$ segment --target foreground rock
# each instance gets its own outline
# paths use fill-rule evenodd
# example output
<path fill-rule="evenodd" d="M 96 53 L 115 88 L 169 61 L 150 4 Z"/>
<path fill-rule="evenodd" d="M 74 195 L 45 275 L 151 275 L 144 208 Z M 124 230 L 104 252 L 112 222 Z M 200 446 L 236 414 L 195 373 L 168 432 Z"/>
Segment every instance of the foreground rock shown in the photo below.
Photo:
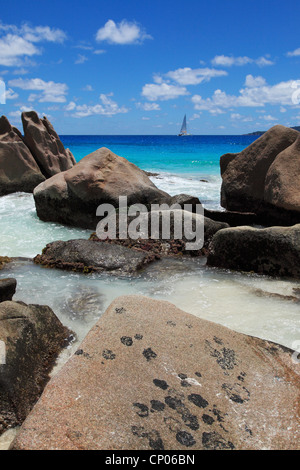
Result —
<path fill-rule="evenodd" d="M 8 279 L 0 279 L 0 302 L 13 300 L 12 299 L 13 295 L 15 294 L 17 282 L 16 279 L 10 278 L 6 278 Z"/>
<path fill-rule="evenodd" d="M 37 255 L 34 260 L 36 264 L 41 264 L 47 267 L 63 269 L 82 272 L 86 273 L 107 271 L 113 273 L 131 273 L 143 268 L 155 258 L 150 254 L 136 251 L 129 248 L 117 245 L 111 245 L 103 243 L 98 243 L 90 240 L 76 239 L 78 240 L 60 241 L 52 242 L 45 247 L 41 255 Z"/>
<path fill-rule="evenodd" d="M 25 144 L 20 133 L 17 129 L 12 127 L 6 117 L 2 116 L 0 119 L 0 196 L 20 191 L 27 192 L 32 192 L 35 187 L 45 180 L 45 178 L 27 146 Z"/>
<path fill-rule="evenodd" d="M 219 232 L 214 236 L 210 246 L 210 251 L 207 262 L 209 266 L 245 271 L 253 271 L 262 274 L 266 274 L 274 276 L 282 276 L 300 278 L 300 224 L 290 227 L 272 227 L 263 229 L 259 229 L 248 227 L 238 227 L 226 229 Z"/>
<path fill-rule="evenodd" d="M 170 196 L 156 187 L 144 172 L 124 158 L 116 155 L 106 148 L 101 148 L 85 157 L 71 169 L 54 176 L 37 187 L 34 192 L 37 214 L 42 221 L 54 221 L 68 225 L 95 230 L 100 217 L 96 217 L 96 211 L 99 205 L 105 203 L 111 204 L 115 207 L 119 207 L 119 196 L 127 196 L 128 205 L 140 203 L 148 206 L 155 203 L 170 202 Z"/>
<path fill-rule="evenodd" d="M 35 111 L 22 112 L 22 120 L 24 132 L 24 140 L 31 152 L 45 177 L 48 178 L 56 174 L 69 169 L 73 167 L 76 162 L 72 154 L 69 149 L 65 149 L 59 137 L 55 131 L 52 125 L 46 117 L 40 119 Z"/>
<path fill-rule="evenodd" d="M 113 450 L 148 450 L 247 449 L 299 449 L 299 376 L 298 365 L 293 364 L 290 350 L 273 343 L 244 335 L 186 313 L 167 302 L 157 301 L 138 296 L 129 296 L 116 299 L 88 335 L 75 354 L 55 377 L 51 379 L 38 403 L 23 425 L 19 434 L 12 445 L 12 449 Z"/>
<path fill-rule="evenodd" d="M 49 378 L 49 373 L 57 356 L 66 344 L 70 333 L 60 322 L 48 306 L 28 305 L 21 302 L 8 301 L 0 303 L 0 338 L 3 354 L 3 344 L 5 344 L 6 356 L 6 363 L 0 366 L 0 434 L 8 428 L 20 425 L 24 420 L 36 402 Z"/>
<path fill-rule="evenodd" d="M 221 157 L 220 163 L 222 176 L 221 201 L 222 206 L 230 211 L 252 212 L 263 215 L 267 219 L 271 220 L 275 223 L 296 223 L 300 221 L 300 213 L 298 175 L 300 174 L 300 137 L 298 131 L 282 126 L 276 125 L 238 154 L 227 154 Z"/>

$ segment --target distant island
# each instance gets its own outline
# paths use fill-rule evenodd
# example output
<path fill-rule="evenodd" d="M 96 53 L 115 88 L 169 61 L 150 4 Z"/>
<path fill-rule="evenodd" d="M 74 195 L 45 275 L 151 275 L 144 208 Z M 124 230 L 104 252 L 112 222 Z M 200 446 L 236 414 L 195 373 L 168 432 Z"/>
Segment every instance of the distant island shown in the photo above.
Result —
<path fill-rule="evenodd" d="M 242 135 L 254 135 L 254 136 L 258 135 L 258 136 L 262 135 L 267 131 L 256 131 L 251 133 L 245 134 Z M 300 132 L 300 126 L 296 126 L 294 127 L 291 128 Z"/>

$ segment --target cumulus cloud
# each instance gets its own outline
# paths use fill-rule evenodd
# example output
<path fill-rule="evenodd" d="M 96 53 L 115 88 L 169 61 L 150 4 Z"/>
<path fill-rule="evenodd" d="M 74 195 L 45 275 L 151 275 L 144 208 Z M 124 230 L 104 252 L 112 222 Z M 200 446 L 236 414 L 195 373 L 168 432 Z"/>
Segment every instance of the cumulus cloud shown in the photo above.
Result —
<path fill-rule="evenodd" d="M 70 102 L 66 107 L 66 111 L 73 111 L 72 116 L 78 118 L 87 117 L 93 115 L 104 115 L 109 117 L 116 114 L 123 113 L 127 113 L 128 109 L 124 107 L 120 107 L 116 102 L 112 100 L 111 96 L 114 94 L 110 93 L 111 94 L 100 94 L 100 103 L 93 105 L 88 105 L 84 104 L 82 105 L 78 105 L 74 102 Z"/>
<path fill-rule="evenodd" d="M 87 60 L 88 62 L 88 58 L 84 55 L 80 54 L 78 54 L 77 58 L 74 63 L 77 64 L 82 64 L 86 62 Z"/>
<path fill-rule="evenodd" d="M 0 40 L 0 65 L 7 66 L 22 66 L 24 63 L 22 58 L 26 58 L 41 54 L 42 52 L 36 45 L 36 43 L 45 42 L 52 42 L 61 43 L 66 39 L 66 35 L 62 30 L 50 28 L 49 26 L 44 26 L 30 27 L 29 25 L 25 24 L 20 27 L 13 25 L 6 25 L 0 22 L 0 34 L 2 34 Z"/>
<path fill-rule="evenodd" d="M 39 102 L 65 102 L 68 89 L 67 85 L 63 83 L 58 83 L 51 81 L 47 82 L 39 78 L 31 79 L 27 79 L 17 78 L 9 81 L 9 85 L 13 87 L 19 88 L 25 90 L 39 91 L 40 93 L 35 96 L 35 99 L 38 99 Z M 32 94 L 30 98 L 33 98 Z"/>
<path fill-rule="evenodd" d="M 145 111 L 156 111 L 160 110 L 160 107 L 158 103 L 143 103 L 137 102 L 139 103 L 136 103 L 137 108 L 142 109 Z"/>
<path fill-rule="evenodd" d="M 268 85 L 262 77 L 254 77 L 249 74 L 246 78 L 245 87 L 240 90 L 239 95 L 229 95 L 225 92 L 219 89 L 215 91 L 211 98 L 204 99 L 199 95 L 195 95 L 192 97 L 192 101 L 196 110 L 206 110 L 213 114 L 223 113 L 225 109 L 239 107 L 263 107 L 267 105 L 293 106 L 295 104 L 293 101 L 293 94 L 296 89 L 300 87 L 300 80 L 291 80 L 272 85 Z"/>
<path fill-rule="evenodd" d="M 188 67 L 184 68 L 180 68 L 176 70 L 169 72 L 165 75 L 178 83 L 178 84 L 183 85 L 196 85 L 209 80 L 214 77 L 225 76 L 229 74 L 225 71 L 208 68 L 204 68 L 192 69 Z"/>
<path fill-rule="evenodd" d="M 143 96 L 150 101 L 165 100 L 175 99 L 181 96 L 188 95 L 189 93 L 185 87 L 166 83 L 159 84 L 147 84 L 143 87 L 142 92 L 142 96 Z"/>
<path fill-rule="evenodd" d="M 213 65 L 218 66 L 228 67 L 235 66 L 242 66 L 253 63 L 261 67 L 271 65 L 275 64 L 274 63 L 273 61 L 266 57 L 261 57 L 257 59 L 253 59 L 249 57 L 245 56 L 233 57 L 235 56 L 216 55 L 212 61 L 211 61 Z"/>
<path fill-rule="evenodd" d="M 300 48 L 298 48 L 293 51 L 287 53 L 287 56 L 290 57 L 300 56 Z"/>
<path fill-rule="evenodd" d="M 109 19 L 103 27 L 98 30 L 96 36 L 96 40 L 100 42 L 105 40 L 111 44 L 117 44 L 121 45 L 128 44 L 138 44 L 142 43 L 146 39 L 151 39 L 151 36 L 147 34 L 137 23 L 133 22 L 129 22 L 125 19 L 117 24 L 113 20 Z"/>

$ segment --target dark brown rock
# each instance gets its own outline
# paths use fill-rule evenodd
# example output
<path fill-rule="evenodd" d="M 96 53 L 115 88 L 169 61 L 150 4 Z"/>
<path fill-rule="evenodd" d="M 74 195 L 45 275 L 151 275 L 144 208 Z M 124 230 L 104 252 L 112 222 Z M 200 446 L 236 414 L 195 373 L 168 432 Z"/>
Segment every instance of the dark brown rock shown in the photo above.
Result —
<path fill-rule="evenodd" d="M 35 111 L 22 112 L 22 120 L 24 131 L 24 141 L 30 150 L 43 174 L 47 178 L 73 167 L 76 162 L 69 149 L 65 149 L 59 137 L 55 131 L 52 125 L 46 117 L 40 119 Z"/>
<path fill-rule="evenodd" d="M 234 157 L 228 157 L 228 154 L 221 158 L 222 179 L 221 198 L 221 203 L 224 208 L 231 211 L 253 212 L 255 213 L 259 212 L 264 201 L 265 185 L 266 177 L 270 167 L 276 158 L 281 152 L 294 143 L 299 135 L 297 131 L 280 125 L 276 125 L 269 130 L 245 149 Z"/>
<path fill-rule="evenodd" d="M 225 229 L 218 232 L 213 238 L 210 247 L 210 251 L 207 262 L 208 266 L 213 266 L 249 272 L 249 271 L 276 276 L 282 276 L 300 278 L 300 224 L 290 227 L 272 227 L 261 229 L 246 227 L 238 227 Z"/>
<path fill-rule="evenodd" d="M 16 279 L 10 278 L 6 278 L 8 279 L 0 279 L 0 302 L 13 300 L 12 299 L 13 295 L 15 294 L 17 282 Z"/>
<path fill-rule="evenodd" d="M 193 452 L 197 450 L 258 450 L 263 449 L 286 450 L 299 449 L 299 366 L 292 361 L 292 351 L 271 342 L 244 335 L 186 313 L 167 302 L 158 301 L 139 296 L 125 296 L 115 300 L 89 333 L 74 355 L 48 384 L 41 398 L 26 420 L 11 447 L 14 450 L 147 450 L 154 452 L 173 450 Z"/>
<path fill-rule="evenodd" d="M 24 143 L 21 135 L 17 129 L 12 127 L 6 117 L 3 115 L 0 119 L 0 196 L 20 191 L 27 192 L 32 192 L 35 187 L 45 180 L 45 178 L 41 172 L 39 167 L 28 148 Z"/>
<path fill-rule="evenodd" d="M 107 271 L 111 273 L 130 273 L 141 269 L 153 260 L 153 256 L 146 253 L 139 252 L 123 246 L 100 243 L 91 240 L 77 239 L 79 240 L 60 241 L 52 242 L 45 247 L 41 255 L 37 255 L 34 260 L 36 264 L 41 264 L 47 267 L 77 271 L 85 273 Z"/>
<path fill-rule="evenodd" d="M 24 420 L 36 402 L 49 378 L 49 373 L 60 351 L 67 343 L 70 333 L 60 322 L 48 306 L 28 305 L 21 302 L 8 302 L 0 303 L 0 341 L 5 345 L 6 355 L 5 363 L 0 365 L 0 434 L 8 428 L 20 425 Z"/>

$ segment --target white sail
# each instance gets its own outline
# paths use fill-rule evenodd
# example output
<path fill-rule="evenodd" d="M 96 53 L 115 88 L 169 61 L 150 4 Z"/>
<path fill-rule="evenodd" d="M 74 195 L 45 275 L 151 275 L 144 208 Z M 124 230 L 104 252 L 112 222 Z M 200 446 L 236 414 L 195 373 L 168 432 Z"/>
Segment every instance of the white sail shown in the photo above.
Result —
<path fill-rule="evenodd" d="M 187 133 L 186 120 L 186 116 L 185 114 L 183 121 L 180 132 L 178 135 L 181 136 L 189 135 Z"/>

